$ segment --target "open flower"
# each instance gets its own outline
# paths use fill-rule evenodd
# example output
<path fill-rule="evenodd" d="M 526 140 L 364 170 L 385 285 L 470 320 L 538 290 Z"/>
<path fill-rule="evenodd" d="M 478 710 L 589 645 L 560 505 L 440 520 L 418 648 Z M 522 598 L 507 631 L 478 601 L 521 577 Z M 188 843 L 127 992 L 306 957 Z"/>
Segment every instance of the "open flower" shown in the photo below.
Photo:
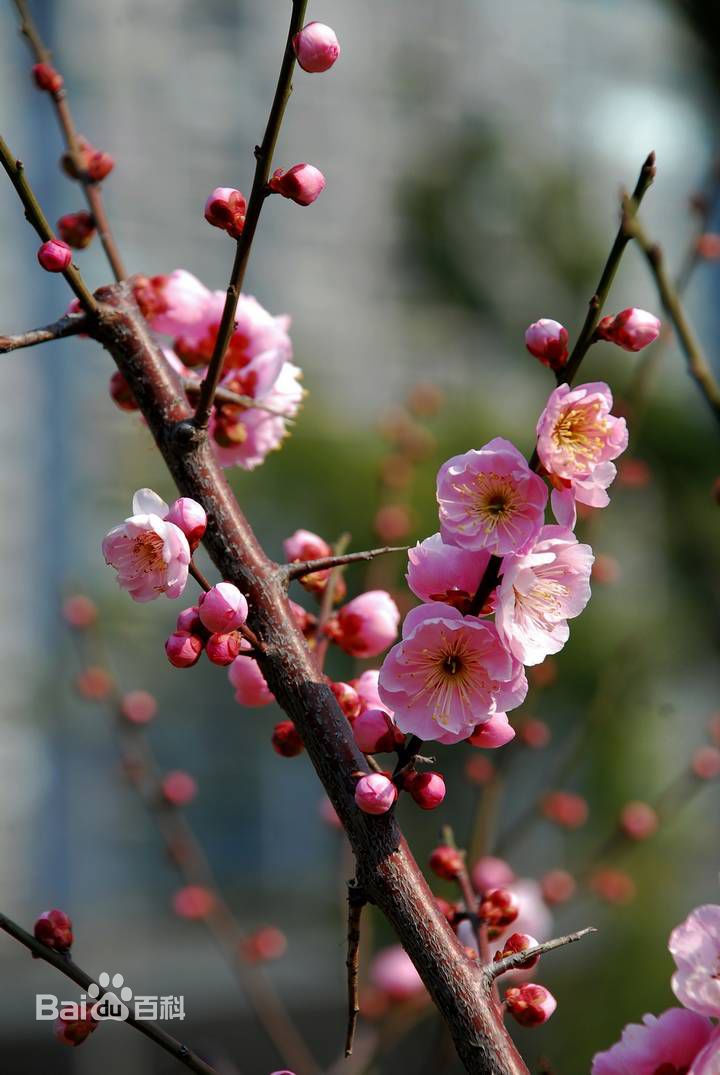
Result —
<path fill-rule="evenodd" d="M 141 489 L 136 492 L 133 499 L 133 514 L 120 525 L 112 529 L 103 540 L 102 549 L 106 562 L 117 570 L 119 584 L 135 601 L 148 602 L 164 594 L 170 598 L 178 598 L 186 586 L 191 555 L 187 538 L 179 527 L 165 519 L 170 508 L 153 490 Z"/>
<path fill-rule="evenodd" d="M 720 1017 L 720 905 L 704 905 L 695 909 L 684 922 L 673 930 L 669 940 L 669 949 L 675 961 L 677 969 L 672 979 L 673 991 L 682 1004 L 693 1011 L 705 1016 Z"/>
<path fill-rule="evenodd" d="M 482 448 L 451 458 L 440 469 L 437 480 L 437 494 L 443 542 L 472 550 L 486 549 L 491 553 L 501 556 L 525 549 L 537 536 L 543 524 L 547 495 L 547 486 L 529 467 L 525 458 L 512 443 L 502 438 L 495 438 Z"/>
<path fill-rule="evenodd" d="M 451 743 L 469 737 L 478 725 L 495 714 L 520 705 L 527 694 L 527 683 L 522 666 L 504 647 L 493 624 L 474 617 L 465 617 L 456 609 L 444 603 L 430 603 L 412 610 L 405 619 L 402 640 L 391 649 L 380 672 L 379 693 L 383 704 L 394 712 L 394 719 L 401 731 L 417 735 L 423 739 Z"/>
<path fill-rule="evenodd" d="M 594 382 L 572 388 L 564 383 L 552 392 L 537 425 L 537 449 L 539 457 L 553 485 L 552 506 L 558 523 L 573 528 L 575 520 L 575 501 L 594 507 L 605 507 L 609 502 L 607 489 L 614 479 L 617 470 L 612 461 L 627 448 L 628 436 L 625 420 L 610 414 L 613 403 L 612 393 L 605 382 Z"/>
<path fill-rule="evenodd" d="M 543 526 L 536 543 L 525 554 L 508 556 L 503 559 L 501 583 L 497 591 L 495 620 L 500 637 L 515 657 L 527 665 L 540 664 L 547 655 L 557 653 L 569 638 L 568 619 L 577 616 L 585 607 L 590 597 L 590 574 L 594 558 L 590 546 L 579 543 L 572 531 L 559 526 Z"/>
<path fill-rule="evenodd" d="M 239 385 L 242 394 L 250 394 L 261 406 L 247 409 L 230 405 L 224 406 L 217 410 L 211 419 L 210 430 L 216 454 L 223 467 L 237 465 L 246 470 L 252 470 L 263 463 L 269 453 L 280 448 L 288 433 L 286 418 L 293 418 L 299 411 L 304 393 L 300 383 L 301 369 L 287 361 L 282 364 L 275 380 L 262 395 L 257 387 L 248 393 Z M 237 392 L 234 375 L 230 373 L 223 381 L 223 385 Z"/>
<path fill-rule="evenodd" d="M 464 612 L 468 610 L 488 563 L 490 554 L 486 551 L 475 552 L 444 543 L 439 532 L 419 543 L 408 551 L 408 569 L 406 577 L 410 589 L 422 600 L 428 602 L 435 601 L 450 604 Z"/>
<path fill-rule="evenodd" d="M 590 1075 L 653 1075 L 686 1072 L 700 1075 L 700 1069 L 693 1066 L 695 1060 L 700 1060 L 700 1054 L 709 1041 L 713 1028 L 709 1020 L 693 1012 L 678 1008 L 671 1008 L 659 1016 L 645 1015 L 642 1024 L 629 1024 L 623 1031 L 620 1041 L 608 1050 L 595 1054 Z"/>

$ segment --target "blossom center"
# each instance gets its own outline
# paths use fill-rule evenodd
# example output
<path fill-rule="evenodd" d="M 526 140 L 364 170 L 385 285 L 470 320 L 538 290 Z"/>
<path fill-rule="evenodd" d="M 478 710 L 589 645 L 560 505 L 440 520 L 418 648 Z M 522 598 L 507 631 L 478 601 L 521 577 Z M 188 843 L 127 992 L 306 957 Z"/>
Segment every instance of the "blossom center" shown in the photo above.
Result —
<path fill-rule="evenodd" d="M 509 479 L 494 473 L 478 474 L 475 479 L 473 495 L 474 501 L 474 513 L 484 526 L 486 532 L 491 533 L 501 524 L 507 523 L 515 512 L 518 502 L 517 490 Z"/>
<path fill-rule="evenodd" d="M 166 563 L 164 556 L 164 542 L 161 536 L 153 531 L 146 531 L 136 537 L 134 541 L 133 551 L 137 567 L 142 573 L 149 574 L 164 570 Z"/>
<path fill-rule="evenodd" d="M 565 411 L 557 420 L 552 431 L 552 438 L 557 448 L 573 456 L 581 459 L 594 460 L 602 451 L 609 425 L 601 413 L 601 402 L 595 401 L 584 406 L 572 407 Z"/>

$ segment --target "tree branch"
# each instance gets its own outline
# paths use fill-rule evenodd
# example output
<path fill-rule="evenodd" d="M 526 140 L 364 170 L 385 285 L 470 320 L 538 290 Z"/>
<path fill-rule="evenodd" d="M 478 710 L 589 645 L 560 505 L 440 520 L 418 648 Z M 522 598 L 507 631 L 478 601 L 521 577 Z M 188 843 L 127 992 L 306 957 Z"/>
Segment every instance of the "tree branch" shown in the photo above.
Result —
<path fill-rule="evenodd" d="M 597 932 L 596 927 L 588 927 L 581 930 L 540 944 L 519 952 L 514 953 L 486 966 L 484 970 L 488 985 L 501 975 L 521 967 L 528 959 L 542 955 L 580 940 L 584 937 Z"/>
<path fill-rule="evenodd" d="M 0 336 L 0 354 L 4 354 L 20 349 L 34 346 L 38 344 L 71 336 L 87 331 L 88 323 L 86 314 L 67 314 L 48 326 L 13 336 Z"/>
<path fill-rule="evenodd" d="M 237 242 L 234 262 L 213 354 L 204 380 L 193 423 L 200 429 L 207 428 L 217 387 L 221 379 L 226 352 L 234 330 L 236 310 L 243 284 L 252 244 L 260 215 L 266 196 L 273 156 L 286 106 L 292 90 L 292 78 L 296 62 L 291 39 L 302 27 L 308 0 L 293 0 L 289 30 L 274 98 L 262 143 L 255 149 L 256 167 L 243 230 Z"/>
<path fill-rule="evenodd" d="M 67 100 L 66 91 L 62 88 L 55 93 L 51 94 L 59 124 L 64 137 L 67 149 L 82 187 L 96 226 L 99 238 L 104 249 L 116 281 L 124 279 L 127 275 L 105 211 L 100 185 L 90 180 L 82 166 L 77 133 Z M 51 55 L 44 43 L 29 13 L 26 0 L 14 0 L 21 21 L 20 30 L 25 37 L 34 56 L 39 63 L 50 63 Z"/>
<path fill-rule="evenodd" d="M 344 1054 L 347 1059 L 352 1053 L 358 1016 L 360 1012 L 358 983 L 359 973 L 359 950 L 361 935 L 361 921 L 363 909 L 367 901 L 362 890 L 354 880 L 348 884 L 348 910 L 347 957 L 348 1019 Z"/>
<path fill-rule="evenodd" d="M 391 553 L 407 551 L 408 545 L 399 547 L 384 547 L 371 550 L 329 556 L 312 560 L 294 562 L 284 565 L 288 581 L 296 580 L 314 572 L 333 568 L 359 562 L 369 561 L 379 556 Z"/>
<path fill-rule="evenodd" d="M 0 928 L 30 951 L 34 956 L 43 960 L 85 990 L 92 984 L 97 984 L 93 978 L 79 967 L 66 954 L 57 952 L 47 947 L 5 915 L 0 912 Z M 217 1075 L 216 1070 L 154 1022 L 137 1019 L 130 1014 L 125 1022 L 154 1042 L 190 1070 L 200 1075 Z M 99 987 L 99 997 L 103 996 L 109 991 Z"/>

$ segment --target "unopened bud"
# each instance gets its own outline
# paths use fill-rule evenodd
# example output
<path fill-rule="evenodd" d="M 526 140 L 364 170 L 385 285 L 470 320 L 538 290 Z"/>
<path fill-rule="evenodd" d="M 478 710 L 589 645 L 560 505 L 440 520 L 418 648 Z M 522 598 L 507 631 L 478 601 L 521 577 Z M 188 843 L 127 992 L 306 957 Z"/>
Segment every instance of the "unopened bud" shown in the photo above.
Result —
<path fill-rule="evenodd" d="M 37 253 L 37 260 L 46 272 L 59 273 L 67 269 L 72 262 L 72 252 L 70 246 L 64 241 L 57 239 L 52 239 L 43 243 Z"/>
<path fill-rule="evenodd" d="M 335 32 L 328 26 L 319 22 L 311 22 L 306 25 L 293 37 L 292 44 L 299 66 L 308 73 L 323 73 L 333 66 L 340 54 L 340 46 Z"/>
<path fill-rule="evenodd" d="M 273 192 L 278 193 L 302 206 L 308 206 L 316 200 L 325 187 L 326 182 L 322 172 L 312 165 L 305 163 L 301 163 L 291 167 L 286 173 L 281 169 L 277 169 L 269 181 L 268 188 Z"/>
<path fill-rule="evenodd" d="M 551 319 L 543 318 L 530 325 L 525 333 L 525 343 L 528 351 L 544 365 L 556 371 L 561 370 L 566 364 L 568 357 L 568 331 L 558 322 Z"/>
<path fill-rule="evenodd" d="M 89 245 L 96 231 L 95 220 L 89 212 L 82 210 L 77 212 L 64 215 L 57 221 L 57 230 L 60 238 L 70 246 L 77 249 L 83 249 Z"/>
<path fill-rule="evenodd" d="M 222 188 L 218 187 L 211 193 L 205 205 L 204 214 L 206 221 L 212 225 L 225 231 L 233 238 L 237 239 L 241 236 L 245 223 L 247 204 L 245 199 L 241 192 L 233 188 Z"/>

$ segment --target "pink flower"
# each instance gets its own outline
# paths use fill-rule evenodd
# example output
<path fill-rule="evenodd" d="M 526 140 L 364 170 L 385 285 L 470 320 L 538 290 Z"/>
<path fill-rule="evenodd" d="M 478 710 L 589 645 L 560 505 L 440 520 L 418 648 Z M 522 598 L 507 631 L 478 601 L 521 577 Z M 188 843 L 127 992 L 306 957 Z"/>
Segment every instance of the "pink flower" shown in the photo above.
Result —
<path fill-rule="evenodd" d="M 218 187 L 213 190 L 206 202 L 204 210 L 204 217 L 208 223 L 227 232 L 233 238 L 238 239 L 242 233 L 245 222 L 247 203 L 241 192 L 234 188 L 222 188 Z"/>
<path fill-rule="evenodd" d="M 210 427 L 216 453 L 221 465 L 225 467 L 237 465 L 246 470 L 252 470 L 263 463 L 269 453 L 279 449 L 288 434 L 286 419 L 296 416 L 300 408 L 304 393 L 300 384 L 301 370 L 289 362 L 285 362 L 271 388 L 262 397 L 254 396 L 264 407 L 271 408 L 274 413 L 260 408 L 247 409 L 233 416 L 232 431 L 233 443 L 220 443 L 221 429 L 217 414 L 213 416 Z M 222 382 L 227 387 L 231 387 L 233 379 L 231 375 Z"/>
<path fill-rule="evenodd" d="M 69 245 L 61 239 L 52 239 L 43 243 L 37 253 L 38 262 L 47 272 L 60 273 L 69 267 L 72 261 L 72 251 Z"/>
<path fill-rule="evenodd" d="M 495 438 L 482 448 L 451 458 L 440 469 L 437 480 L 437 494 L 443 542 L 471 550 L 487 549 L 491 553 L 501 556 L 525 549 L 537 536 L 543 524 L 547 495 L 546 483 L 531 471 L 526 460 L 512 443 L 502 438 Z"/>
<path fill-rule="evenodd" d="M 697 908 L 671 934 L 668 947 L 675 961 L 677 969 L 672 979 L 673 991 L 682 1004 L 693 1011 L 704 1016 L 720 1017 L 720 906 L 708 904 Z"/>
<path fill-rule="evenodd" d="M 165 521 L 169 508 L 151 489 L 137 490 L 133 500 L 133 515 L 109 532 L 103 540 L 102 549 L 106 562 L 118 571 L 118 583 L 135 601 L 148 602 L 163 594 L 171 598 L 178 598 L 185 589 L 191 555 L 186 536 L 175 524 Z"/>
<path fill-rule="evenodd" d="M 270 191 L 278 193 L 302 206 L 308 206 L 316 200 L 325 187 L 326 181 L 321 171 L 314 166 L 307 163 L 298 163 L 286 171 L 277 168 L 269 181 L 268 186 Z"/>
<path fill-rule="evenodd" d="M 675 1072 L 688 1071 L 709 1040 L 713 1028 L 709 1021 L 694 1012 L 672 1007 L 659 1016 L 645 1015 L 642 1024 L 630 1024 L 624 1028 L 620 1041 L 607 1050 L 593 1056 L 591 1075 L 655 1075 L 659 1072 Z"/>
<path fill-rule="evenodd" d="M 376 669 L 368 669 L 356 679 L 352 680 L 350 685 L 354 688 L 358 695 L 361 707 L 361 713 L 368 709 L 386 709 L 392 717 L 392 712 L 382 703 L 378 689 L 380 670 Z"/>
<path fill-rule="evenodd" d="M 661 323 L 658 318 L 647 312 L 637 308 L 628 308 L 616 315 L 603 318 L 599 323 L 597 329 L 597 337 L 615 344 L 626 351 L 637 352 L 645 348 L 657 338 L 661 330 Z"/>
<path fill-rule="evenodd" d="M 198 603 L 198 615 L 204 627 L 210 632 L 225 632 L 232 631 L 244 624 L 248 614 L 248 606 L 246 598 L 236 586 L 229 582 L 222 582 L 215 585 L 208 591 L 202 594 Z"/>
<path fill-rule="evenodd" d="M 321 73 L 327 71 L 337 60 L 341 51 L 337 37 L 334 31 L 328 26 L 319 22 L 310 22 L 303 27 L 293 38 L 292 44 L 298 63 L 303 70 L 309 73 Z"/>
<path fill-rule="evenodd" d="M 264 677 L 256 661 L 249 657 L 240 655 L 235 659 L 228 669 L 228 677 L 235 690 L 235 698 L 238 703 L 247 707 L 258 707 L 267 705 L 274 701 L 274 696 L 268 687 Z M 242 640 L 241 649 L 251 648 L 249 642 Z"/>
<path fill-rule="evenodd" d="M 148 284 L 154 293 L 154 304 L 148 320 L 151 326 L 157 332 L 175 337 L 183 335 L 187 329 L 198 324 L 204 315 L 212 293 L 195 276 L 183 269 L 178 269 L 165 276 L 154 277 Z"/>
<path fill-rule="evenodd" d="M 535 544 L 523 554 L 503 558 L 501 582 L 496 592 L 496 624 L 500 637 L 511 652 L 526 665 L 540 664 L 547 655 L 556 653 L 563 647 L 569 636 L 568 619 L 577 616 L 585 607 L 590 597 L 590 574 L 594 558 L 589 545 L 579 544 L 573 532 L 559 526 L 543 526 Z"/>
<path fill-rule="evenodd" d="M 606 489 L 614 480 L 616 469 L 612 461 L 627 448 L 628 438 L 625 420 L 610 414 L 613 403 L 611 391 L 604 382 L 595 382 L 572 388 L 564 383 L 552 392 L 537 425 L 537 449 L 539 457 L 555 488 L 552 497 L 553 510 L 559 523 L 570 528 L 574 525 L 574 500 L 594 507 L 604 507 L 610 502 Z"/>
<path fill-rule="evenodd" d="M 431 603 L 412 610 L 404 621 L 402 641 L 394 646 L 384 661 L 379 680 L 379 691 L 382 702 L 393 710 L 396 724 L 404 732 L 417 735 L 422 739 L 452 743 L 468 737 L 478 725 L 497 713 L 519 706 L 527 694 L 527 683 L 522 666 L 503 646 L 494 625 L 473 617 L 464 617 L 457 609 L 442 603 Z"/>
<path fill-rule="evenodd" d="M 716 1028 L 705 1048 L 696 1056 L 688 1075 L 717 1075 L 720 1070 L 720 1028 Z"/>
<path fill-rule="evenodd" d="M 507 1010 L 521 1026 L 534 1027 L 540 1025 L 549 1019 L 557 1007 L 557 1002 L 550 992 L 544 986 L 534 983 L 527 983 L 508 989 L 505 994 L 505 1002 Z"/>
<path fill-rule="evenodd" d="M 542 364 L 556 371 L 560 370 L 566 364 L 568 357 L 568 331 L 559 323 L 551 319 L 543 318 L 529 326 L 525 333 L 525 343 L 530 354 L 539 359 Z"/>
<path fill-rule="evenodd" d="M 386 591 L 374 590 L 363 593 L 346 604 L 326 626 L 326 632 L 332 640 L 351 656 L 366 658 L 376 656 L 388 647 L 397 637 L 400 613 L 395 603 Z"/>
<path fill-rule="evenodd" d="M 165 775 L 161 783 L 162 795 L 168 804 L 179 807 L 188 805 L 197 796 L 197 781 L 188 773 L 181 770 L 173 770 Z"/>
<path fill-rule="evenodd" d="M 481 894 L 490 889 L 501 887 L 507 887 L 515 878 L 514 872 L 507 862 L 502 859 L 492 856 L 484 856 L 479 859 L 472 868 L 471 875 L 472 882 L 477 892 Z"/>
<path fill-rule="evenodd" d="M 357 805 L 363 812 L 374 815 L 379 815 L 388 812 L 394 804 L 398 796 L 397 788 L 388 777 L 381 773 L 374 772 L 361 777 L 358 781 L 355 790 L 355 801 Z"/>
<path fill-rule="evenodd" d="M 410 958 L 400 945 L 393 945 L 378 952 L 371 961 L 369 975 L 372 984 L 385 993 L 393 1000 L 401 1001 L 422 993 L 425 987 Z"/>
<path fill-rule="evenodd" d="M 516 733 L 510 724 L 505 713 L 496 713 L 486 721 L 478 726 L 468 738 L 468 742 L 473 746 L 483 749 L 496 749 L 507 744 L 515 737 Z"/>
<path fill-rule="evenodd" d="M 452 605 L 463 612 L 467 611 L 488 563 L 490 554 L 486 551 L 477 552 L 444 543 L 439 532 L 408 550 L 408 570 L 406 578 L 411 591 L 424 602 L 437 601 Z"/>

